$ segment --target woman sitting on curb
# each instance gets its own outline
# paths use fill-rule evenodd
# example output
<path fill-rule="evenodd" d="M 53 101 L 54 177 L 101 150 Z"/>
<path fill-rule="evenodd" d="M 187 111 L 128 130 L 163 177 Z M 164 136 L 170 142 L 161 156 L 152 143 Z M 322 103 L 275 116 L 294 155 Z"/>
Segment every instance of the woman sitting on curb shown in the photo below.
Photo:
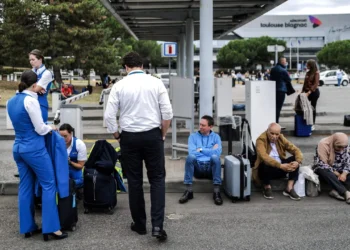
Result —
<path fill-rule="evenodd" d="M 317 148 L 316 152 L 315 161 L 315 173 L 321 176 L 332 188 L 331 192 L 328 194 L 332 197 L 339 200 L 344 201 L 348 204 L 350 204 L 350 193 L 347 186 L 350 184 L 350 159 L 348 141 L 348 136 L 343 133 L 336 133 L 331 136 L 325 138 L 320 141 Z"/>

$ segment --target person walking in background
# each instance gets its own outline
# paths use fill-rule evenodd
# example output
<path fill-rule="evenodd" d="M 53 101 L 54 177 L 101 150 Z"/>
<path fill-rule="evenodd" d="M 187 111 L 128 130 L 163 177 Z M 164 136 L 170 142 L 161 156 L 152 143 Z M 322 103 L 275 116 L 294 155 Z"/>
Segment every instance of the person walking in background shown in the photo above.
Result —
<path fill-rule="evenodd" d="M 48 103 L 47 96 L 50 90 L 52 81 L 53 81 L 53 77 L 52 73 L 48 70 L 46 68 L 44 64 L 44 57 L 41 51 L 36 49 L 33 49 L 29 54 L 29 60 L 34 72 L 37 74 L 38 78 L 38 83 L 37 83 L 35 91 L 38 95 L 38 99 L 40 106 L 42 115 L 44 122 L 47 122 L 48 118 L 48 111 L 49 105 Z"/>
<path fill-rule="evenodd" d="M 287 63 L 286 58 L 282 57 L 279 59 L 279 63 L 276 66 L 271 69 L 270 78 L 271 81 L 275 81 L 276 83 L 276 123 L 279 123 L 279 119 L 280 115 L 285 99 L 285 98 L 287 91 L 287 83 L 291 83 L 291 79 L 286 69 L 286 67 Z M 284 129 L 283 126 L 282 129 Z"/>
<path fill-rule="evenodd" d="M 336 86 L 340 87 L 341 86 L 341 82 L 343 75 L 342 71 L 339 69 L 338 69 L 336 73 L 337 77 L 337 81 L 338 85 Z"/>
<path fill-rule="evenodd" d="M 157 238 L 162 241 L 167 239 L 167 235 L 163 227 L 165 203 L 165 172 L 164 143 L 165 137 L 173 116 L 172 108 L 166 88 L 160 79 L 144 73 L 141 56 L 133 51 L 123 57 L 123 64 L 128 75 L 113 86 L 108 101 L 104 117 L 107 127 L 108 132 L 113 133 L 114 138 L 120 141 L 121 153 L 123 157 L 123 166 L 128 181 L 129 195 L 129 204 L 133 221 L 131 224 L 131 230 L 136 232 L 141 235 L 146 234 L 146 217 L 144 196 L 143 189 L 143 160 L 147 169 L 147 174 L 151 188 L 151 208 L 152 236 Z M 120 135 L 116 118 L 118 110 L 120 110 L 119 122 L 121 130 Z"/>
<path fill-rule="evenodd" d="M 315 129 L 316 113 L 316 108 L 317 102 L 320 96 L 320 92 L 318 87 L 319 85 L 319 81 L 320 77 L 315 60 L 308 60 L 306 66 L 308 70 L 306 74 L 302 92 L 306 93 L 311 104 L 313 108 L 313 122 L 312 131 L 316 130 Z"/>
<path fill-rule="evenodd" d="M 21 77 L 21 82 L 18 87 L 19 93 L 8 101 L 8 113 L 15 131 L 15 141 L 13 147 L 13 156 L 18 168 L 20 180 L 18 202 L 19 200 L 19 211 L 20 233 L 25 234 L 25 238 L 29 238 L 35 233 L 43 233 L 45 242 L 48 239 L 49 234 L 57 239 L 62 239 L 68 237 L 68 234 L 60 231 L 60 224 L 56 200 L 56 184 L 54 170 L 51 159 L 46 149 L 44 136 L 52 131 L 52 127 L 44 123 L 40 110 L 40 106 L 37 99 L 38 97 L 36 93 L 38 75 L 29 69 L 23 73 Z M 34 218 L 34 191 L 36 177 L 42 189 L 42 229 L 39 229 Z"/>

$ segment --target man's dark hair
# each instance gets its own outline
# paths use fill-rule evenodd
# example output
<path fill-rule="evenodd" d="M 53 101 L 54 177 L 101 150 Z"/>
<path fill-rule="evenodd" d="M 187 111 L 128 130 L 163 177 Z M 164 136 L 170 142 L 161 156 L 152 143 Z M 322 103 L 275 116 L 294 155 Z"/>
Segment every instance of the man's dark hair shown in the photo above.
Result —
<path fill-rule="evenodd" d="M 207 120 L 208 124 L 208 126 L 213 126 L 214 125 L 214 121 L 213 117 L 212 117 L 208 115 L 205 115 L 200 118 L 203 119 Z"/>
<path fill-rule="evenodd" d="M 138 67 L 142 67 L 143 63 L 142 57 L 137 53 L 135 52 L 131 52 L 127 54 L 123 57 L 123 64 L 124 66 L 128 66 L 130 68 Z"/>
<path fill-rule="evenodd" d="M 287 58 L 283 56 L 279 58 L 279 62 L 280 64 L 282 60 Z"/>

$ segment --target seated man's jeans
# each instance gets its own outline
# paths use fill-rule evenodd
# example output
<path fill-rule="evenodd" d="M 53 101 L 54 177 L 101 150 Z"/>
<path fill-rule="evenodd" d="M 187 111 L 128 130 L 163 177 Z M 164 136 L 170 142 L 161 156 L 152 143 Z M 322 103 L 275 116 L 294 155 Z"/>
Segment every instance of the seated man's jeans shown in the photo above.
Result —
<path fill-rule="evenodd" d="M 269 166 L 264 163 L 261 163 L 258 168 L 258 174 L 264 185 L 270 185 L 270 180 L 285 178 L 286 178 L 288 173 L 288 180 L 294 180 L 295 183 L 298 179 L 299 171 L 299 166 L 295 171 L 291 172 L 285 172 L 284 170 L 274 167 Z M 283 160 L 282 158 L 282 164 L 289 163 L 295 161 L 295 157 L 293 156 L 287 159 Z"/>
<path fill-rule="evenodd" d="M 216 185 L 221 185 L 222 182 L 221 177 L 221 164 L 220 157 L 216 155 L 211 156 L 210 161 L 206 162 L 198 162 L 195 156 L 196 155 L 189 155 L 186 159 L 185 169 L 184 182 L 186 184 L 192 184 L 193 180 L 193 176 L 199 179 L 201 178 L 212 179 L 213 179 L 213 184 Z"/>

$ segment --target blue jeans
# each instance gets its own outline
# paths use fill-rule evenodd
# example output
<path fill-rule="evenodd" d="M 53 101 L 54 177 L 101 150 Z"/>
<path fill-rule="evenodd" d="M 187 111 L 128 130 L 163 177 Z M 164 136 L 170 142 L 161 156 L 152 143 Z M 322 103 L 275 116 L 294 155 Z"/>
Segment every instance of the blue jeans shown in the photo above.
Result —
<path fill-rule="evenodd" d="M 341 83 L 342 78 L 337 78 L 338 86 L 339 87 Z"/>
<path fill-rule="evenodd" d="M 213 179 L 213 184 L 216 185 L 221 185 L 222 182 L 221 177 L 221 164 L 220 157 L 216 155 L 211 156 L 210 161 L 206 162 L 198 162 L 195 156 L 196 155 L 189 155 L 186 159 L 185 168 L 184 183 L 187 184 L 192 184 L 193 180 L 193 176 L 194 176 L 199 179 L 201 178 L 212 179 Z"/>

